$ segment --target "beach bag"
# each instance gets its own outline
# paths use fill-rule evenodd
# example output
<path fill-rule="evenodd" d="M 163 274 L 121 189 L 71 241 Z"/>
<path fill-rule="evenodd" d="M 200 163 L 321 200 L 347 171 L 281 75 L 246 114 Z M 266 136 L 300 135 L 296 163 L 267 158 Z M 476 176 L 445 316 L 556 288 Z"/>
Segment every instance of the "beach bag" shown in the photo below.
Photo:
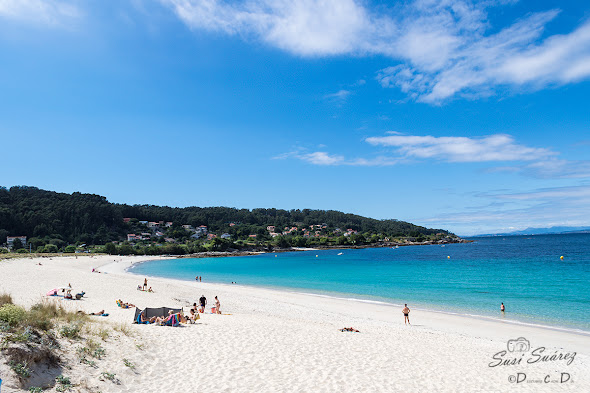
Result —
<path fill-rule="evenodd" d="M 211 313 L 215 314 L 216 312 L 216 307 L 212 307 L 211 309 Z"/>

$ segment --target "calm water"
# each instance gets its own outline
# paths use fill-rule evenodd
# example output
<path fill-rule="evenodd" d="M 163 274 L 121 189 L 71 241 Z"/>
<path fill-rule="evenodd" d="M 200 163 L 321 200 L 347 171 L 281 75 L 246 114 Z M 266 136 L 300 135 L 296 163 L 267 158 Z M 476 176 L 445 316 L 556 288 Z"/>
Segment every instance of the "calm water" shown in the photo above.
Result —
<path fill-rule="evenodd" d="M 182 259 L 146 262 L 136 266 L 130 271 L 137 274 L 191 280 L 199 274 L 208 282 L 230 283 L 292 289 L 326 295 L 383 301 L 396 304 L 407 303 L 411 306 L 441 311 L 465 313 L 590 331 L 590 234 L 560 235 L 476 238 L 474 243 L 439 246 L 421 246 L 351 250 L 332 250 L 269 254 L 245 257 Z M 502 318 L 499 308 L 502 301 L 506 307 L 506 314 Z"/>

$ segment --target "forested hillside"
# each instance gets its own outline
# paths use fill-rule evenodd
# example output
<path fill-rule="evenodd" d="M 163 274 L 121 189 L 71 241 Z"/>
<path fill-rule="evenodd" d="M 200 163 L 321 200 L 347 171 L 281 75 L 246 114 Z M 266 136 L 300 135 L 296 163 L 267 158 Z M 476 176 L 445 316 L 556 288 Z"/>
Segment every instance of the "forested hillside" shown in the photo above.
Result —
<path fill-rule="evenodd" d="M 394 220 L 380 220 L 334 211 L 313 210 L 243 209 L 224 207 L 195 207 L 177 208 L 147 205 L 132 205 L 110 203 L 104 196 L 78 193 L 68 194 L 21 186 L 8 189 L 0 187 L 0 244 L 6 242 L 6 236 L 26 236 L 42 245 L 50 242 L 62 248 L 65 244 L 85 243 L 101 245 L 110 242 L 127 240 L 126 234 L 137 228 L 137 221 L 162 221 L 175 223 L 173 228 L 182 240 L 187 241 L 190 236 L 183 236 L 177 229 L 182 225 L 207 226 L 209 233 L 230 234 L 233 240 L 246 239 L 251 235 L 257 235 L 259 239 L 268 237 L 268 225 L 280 228 L 296 226 L 302 228 L 312 225 L 322 225 L 324 233 L 334 233 L 335 229 L 351 230 L 364 234 L 377 234 L 381 236 L 423 236 L 449 232 L 438 229 L 429 229 L 406 222 Z M 132 218 L 132 222 L 124 222 L 124 218 Z"/>

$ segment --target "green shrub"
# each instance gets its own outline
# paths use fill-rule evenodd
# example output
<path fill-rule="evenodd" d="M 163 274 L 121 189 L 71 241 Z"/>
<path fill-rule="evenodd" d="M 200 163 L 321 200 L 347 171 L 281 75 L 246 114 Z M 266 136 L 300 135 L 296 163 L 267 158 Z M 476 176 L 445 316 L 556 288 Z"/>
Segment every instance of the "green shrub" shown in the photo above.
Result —
<path fill-rule="evenodd" d="M 80 337 L 81 325 L 79 324 L 71 324 L 69 325 L 63 325 L 60 330 L 60 333 L 62 337 L 64 337 L 72 339 L 76 339 Z"/>
<path fill-rule="evenodd" d="M 64 392 L 68 390 L 72 387 L 73 387 L 69 378 L 63 375 L 59 375 L 61 376 L 56 377 L 57 386 L 56 387 L 56 391 L 60 392 Z"/>
<path fill-rule="evenodd" d="M 30 387 L 29 390 L 30 393 L 39 393 L 43 392 L 43 389 L 40 387 Z"/>
<path fill-rule="evenodd" d="M 56 245 L 52 244 L 47 244 L 44 248 L 44 253 L 56 253 L 58 252 L 58 248 Z"/>
<path fill-rule="evenodd" d="M 74 253 L 76 250 L 76 246 L 72 245 L 68 245 L 70 246 L 65 247 L 64 252 L 67 253 Z"/>
<path fill-rule="evenodd" d="M 22 248 L 18 250 L 17 249 L 16 253 L 23 254 L 28 253 L 28 250 Z"/>
<path fill-rule="evenodd" d="M 27 366 L 26 362 L 24 363 L 20 363 L 10 362 L 9 365 L 12 370 L 21 378 L 25 379 L 30 377 L 31 375 L 31 371 Z"/>
<path fill-rule="evenodd" d="M 0 309 L 0 321 L 3 321 L 7 323 L 11 326 L 16 326 L 25 319 L 26 315 L 26 311 L 21 307 L 17 306 L 13 304 L 4 304 Z"/>
<path fill-rule="evenodd" d="M 125 358 L 123 360 L 124 365 L 132 369 L 136 368 L 135 367 L 135 365 L 129 360 Z"/>
<path fill-rule="evenodd" d="M 102 379 L 103 378 L 111 381 L 115 381 L 116 379 L 116 375 L 115 373 L 103 372 L 101 374 Z"/>

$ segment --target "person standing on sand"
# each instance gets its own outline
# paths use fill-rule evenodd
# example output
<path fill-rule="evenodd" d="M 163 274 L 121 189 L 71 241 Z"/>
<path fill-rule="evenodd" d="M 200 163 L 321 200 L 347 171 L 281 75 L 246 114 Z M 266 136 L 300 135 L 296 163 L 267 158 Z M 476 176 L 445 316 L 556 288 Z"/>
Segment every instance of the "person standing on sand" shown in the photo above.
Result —
<path fill-rule="evenodd" d="M 503 303 L 501 303 L 501 312 L 504 313 L 505 311 L 505 307 Z"/>
<path fill-rule="evenodd" d="M 199 277 L 199 282 L 203 281 L 202 280 L 202 278 L 200 275 Z"/>
<path fill-rule="evenodd" d="M 200 312 L 203 313 L 205 313 L 204 312 L 207 302 L 206 298 L 203 294 L 202 296 L 199 300 L 201 308 Z"/>
<path fill-rule="evenodd" d="M 409 318 L 410 309 L 406 306 L 408 305 L 406 303 L 405 306 L 402 312 L 404 315 L 404 322 L 405 324 L 409 324 L 411 325 Z"/>
<path fill-rule="evenodd" d="M 144 278 L 143 290 L 146 290 L 148 286 L 147 278 Z"/>
<path fill-rule="evenodd" d="M 216 312 L 217 314 L 221 314 L 220 309 L 220 303 L 217 296 L 215 296 L 215 302 Z"/>

